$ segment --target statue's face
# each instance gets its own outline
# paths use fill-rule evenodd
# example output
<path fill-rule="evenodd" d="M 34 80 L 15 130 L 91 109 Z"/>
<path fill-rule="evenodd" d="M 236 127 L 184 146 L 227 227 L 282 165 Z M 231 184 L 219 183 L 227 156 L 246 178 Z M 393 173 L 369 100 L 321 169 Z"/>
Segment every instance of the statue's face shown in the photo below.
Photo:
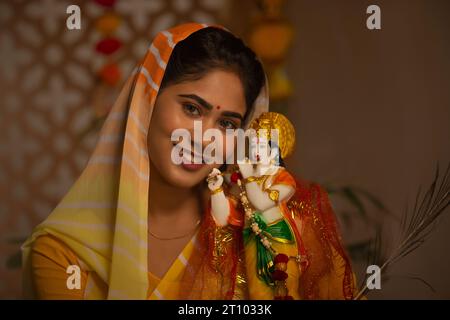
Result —
<path fill-rule="evenodd" d="M 271 174 L 275 168 L 278 168 L 277 164 L 277 152 L 280 152 L 274 148 L 271 148 L 269 141 L 266 136 L 262 135 L 259 137 L 252 137 L 249 146 L 249 150 L 250 160 L 254 161 L 255 159 L 258 163 L 259 175 Z"/>

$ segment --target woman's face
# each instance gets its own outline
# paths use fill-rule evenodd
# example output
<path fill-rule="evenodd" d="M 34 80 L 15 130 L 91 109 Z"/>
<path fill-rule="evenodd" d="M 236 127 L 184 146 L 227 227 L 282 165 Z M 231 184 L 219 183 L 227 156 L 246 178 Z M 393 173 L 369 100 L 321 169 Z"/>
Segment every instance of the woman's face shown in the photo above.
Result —
<path fill-rule="evenodd" d="M 232 72 L 220 70 L 212 70 L 199 80 L 189 81 L 167 86 L 158 94 L 151 119 L 150 129 L 148 137 L 149 156 L 153 166 L 167 183 L 177 187 L 188 188 L 194 187 L 204 180 L 213 168 L 219 168 L 222 164 L 201 164 L 197 165 L 181 164 L 175 164 L 171 157 L 174 146 L 178 143 L 171 140 L 172 133 L 177 129 L 185 129 L 189 131 L 193 142 L 194 140 L 194 121 L 201 121 L 202 127 L 202 135 L 208 129 L 214 128 L 222 131 L 222 139 L 217 143 L 223 151 L 222 155 L 226 158 L 225 145 L 226 130 L 240 128 L 246 111 L 246 104 L 243 86 L 238 76 Z M 202 140 L 202 151 L 211 142 Z"/>

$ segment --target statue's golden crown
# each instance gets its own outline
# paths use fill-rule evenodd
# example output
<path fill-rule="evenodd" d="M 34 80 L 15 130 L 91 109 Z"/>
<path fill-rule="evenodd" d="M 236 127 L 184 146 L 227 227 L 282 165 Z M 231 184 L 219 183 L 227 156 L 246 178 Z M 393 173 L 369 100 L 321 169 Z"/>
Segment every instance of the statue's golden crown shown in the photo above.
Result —
<path fill-rule="evenodd" d="M 258 135 L 261 129 L 265 129 L 267 139 L 271 140 L 271 129 L 278 129 L 278 146 L 280 150 L 280 154 L 283 159 L 285 159 L 290 156 L 293 152 L 295 147 L 295 130 L 293 124 L 283 115 L 279 113 L 273 112 L 265 112 L 251 122 L 249 128 L 254 129 Z"/>

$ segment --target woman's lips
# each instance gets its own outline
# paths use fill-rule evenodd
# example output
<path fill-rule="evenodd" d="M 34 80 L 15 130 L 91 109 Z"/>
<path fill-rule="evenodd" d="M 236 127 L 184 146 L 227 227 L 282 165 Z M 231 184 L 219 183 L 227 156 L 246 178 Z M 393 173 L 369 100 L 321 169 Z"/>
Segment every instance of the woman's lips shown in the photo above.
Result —
<path fill-rule="evenodd" d="M 184 163 L 184 162 L 180 165 L 185 169 L 191 171 L 196 171 L 202 168 L 204 165 L 203 163 L 199 164 L 191 163 Z"/>
<path fill-rule="evenodd" d="M 199 170 L 206 164 L 205 159 L 205 157 L 201 154 L 196 153 L 190 148 L 183 148 L 185 149 L 180 149 L 179 154 L 179 156 L 183 158 L 182 161 L 181 166 L 185 169 L 189 171 L 195 171 Z M 193 163 L 195 162 L 199 162 L 200 158 L 201 159 L 201 163 Z M 197 159 L 194 157 L 197 156 Z"/>
<path fill-rule="evenodd" d="M 186 156 L 183 157 L 183 161 L 181 164 L 181 166 L 185 169 L 189 171 L 196 171 L 202 168 L 205 164 L 202 160 L 202 163 L 193 163 L 194 161 L 194 156 L 195 155 L 191 154 L 190 157 Z"/>

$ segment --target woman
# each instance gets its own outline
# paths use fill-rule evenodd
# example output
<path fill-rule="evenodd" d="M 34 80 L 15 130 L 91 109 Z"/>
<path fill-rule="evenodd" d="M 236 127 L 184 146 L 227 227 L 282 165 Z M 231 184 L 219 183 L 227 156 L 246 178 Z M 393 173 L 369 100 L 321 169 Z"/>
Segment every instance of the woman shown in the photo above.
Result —
<path fill-rule="evenodd" d="M 262 67 L 251 50 L 238 39 L 222 28 L 191 23 L 178 26 L 157 35 L 136 73 L 129 78 L 106 120 L 93 154 L 85 170 L 70 191 L 47 219 L 35 229 L 32 235 L 24 245 L 24 283 L 27 296 L 42 299 L 234 299 L 274 298 L 268 292 L 261 296 L 249 287 L 245 278 L 253 270 L 246 270 L 243 260 L 242 229 L 238 227 L 218 228 L 211 217 L 209 203 L 210 196 L 205 180 L 213 168 L 219 168 L 219 164 L 174 164 L 170 156 L 174 145 L 170 135 L 175 129 L 184 128 L 193 131 L 195 119 L 201 121 L 203 130 L 211 128 L 223 130 L 246 127 L 250 121 L 268 109 L 267 88 Z M 303 211 L 304 219 L 298 221 L 308 240 L 305 245 L 311 244 L 311 267 L 296 280 L 305 279 L 304 286 L 298 288 L 298 298 L 352 298 L 349 289 L 353 282 L 348 261 L 336 236 L 332 213 L 322 188 L 305 183 L 296 186 L 303 205 L 307 205 Z M 81 281 L 69 284 L 68 266 L 79 266 Z M 308 224 L 310 213 L 315 215 L 315 225 Z M 323 236 L 318 240 L 316 231 L 319 226 Z M 221 142 L 226 157 L 225 143 Z"/>

